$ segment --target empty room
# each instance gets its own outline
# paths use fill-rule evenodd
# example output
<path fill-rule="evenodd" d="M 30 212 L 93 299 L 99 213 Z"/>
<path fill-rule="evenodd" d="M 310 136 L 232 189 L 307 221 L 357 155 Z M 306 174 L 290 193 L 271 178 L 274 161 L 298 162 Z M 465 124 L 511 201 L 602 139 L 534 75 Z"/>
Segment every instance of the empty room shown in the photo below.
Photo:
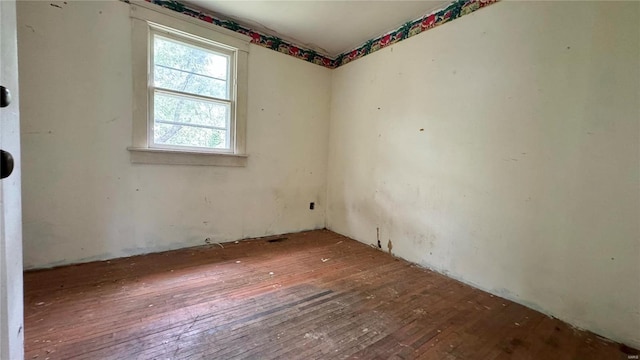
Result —
<path fill-rule="evenodd" d="M 0 359 L 616 359 L 638 359 L 640 346 L 640 1 L 503 1 L 485 0 L 381 1 L 45 0 L 1 0 L 0 5 L 1 86 L 0 275 Z"/>

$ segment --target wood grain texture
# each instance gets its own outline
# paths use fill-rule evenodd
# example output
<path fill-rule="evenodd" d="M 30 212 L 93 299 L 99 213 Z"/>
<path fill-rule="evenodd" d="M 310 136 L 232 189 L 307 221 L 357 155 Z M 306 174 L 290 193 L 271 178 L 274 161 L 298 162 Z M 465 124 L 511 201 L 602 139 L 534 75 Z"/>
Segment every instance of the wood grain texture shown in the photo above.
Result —
<path fill-rule="evenodd" d="M 566 324 L 520 305 L 473 288 L 327 230 L 319 230 L 228 244 L 201 247 L 25 273 L 25 333 L 26 359 L 408 359 L 626 359 L 637 351 L 604 340 L 588 332 L 577 331 Z"/>

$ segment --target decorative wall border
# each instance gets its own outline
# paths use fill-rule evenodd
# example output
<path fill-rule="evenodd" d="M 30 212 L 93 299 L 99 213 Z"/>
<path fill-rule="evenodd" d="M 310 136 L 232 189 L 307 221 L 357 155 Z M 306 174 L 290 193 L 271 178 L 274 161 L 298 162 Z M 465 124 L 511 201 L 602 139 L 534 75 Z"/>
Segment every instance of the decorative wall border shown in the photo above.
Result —
<path fill-rule="evenodd" d="M 146 1 L 163 7 L 201 20 L 251 37 L 252 43 L 328 68 L 333 69 L 343 65 L 391 45 L 453 20 L 499 1 L 500 0 L 455 0 L 443 9 L 430 13 L 412 21 L 408 22 L 394 30 L 374 39 L 369 40 L 362 45 L 352 50 L 339 55 L 335 59 L 312 50 L 288 42 L 276 36 L 263 34 L 241 25 L 231 20 L 223 19 L 190 7 L 174 0 L 146 0 Z"/>
<path fill-rule="evenodd" d="M 446 7 L 442 9 L 423 16 L 413 21 L 408 22 L 394 30 L 374 39 L 367 41 L 362 45 L 352 50 L 339 55 L 333 61 L 333 68 L 341 66 L 386 47 L 453 20 L 499 1 L 500 0 L 455 0 Z"/>
<path fill-rule="evenodd" d="M 215 16 L 187 6 L 175 0 L 146 0 L 146 1 L 163 7 L 204 21 L 251 37 L 251 43 L 255 44 L 310 62 L 329 68 L 335 68 L 334 64 L 335 60 L 327 56 L 306 48 L 292 44 L 276 36 L 263 34 L 241 25 L 231 20 L 223 19 Z"/>

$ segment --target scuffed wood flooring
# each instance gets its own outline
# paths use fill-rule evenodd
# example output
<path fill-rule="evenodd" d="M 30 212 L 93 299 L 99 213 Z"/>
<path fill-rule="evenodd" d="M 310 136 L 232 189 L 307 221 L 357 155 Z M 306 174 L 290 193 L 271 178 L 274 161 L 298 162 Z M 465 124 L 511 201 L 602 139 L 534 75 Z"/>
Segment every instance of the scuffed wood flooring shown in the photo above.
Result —
<path fill-rule="evenodd" d="M 342 359 L 626 359 L 637 351 L 601 339 L 590 333 L 577 331 L 558 320 L 393 257 L 388 254 L 326 230 L 320 230 L 226 244 L 208 246 L 25 273 L 25 359 Z"/>

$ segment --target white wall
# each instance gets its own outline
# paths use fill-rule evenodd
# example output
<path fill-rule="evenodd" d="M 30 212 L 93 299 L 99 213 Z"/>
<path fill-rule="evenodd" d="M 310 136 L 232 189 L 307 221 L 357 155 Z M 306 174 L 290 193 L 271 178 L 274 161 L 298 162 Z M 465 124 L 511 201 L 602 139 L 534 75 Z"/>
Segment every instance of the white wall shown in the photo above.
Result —
<path fill-rule="evenodd" d="M 378 227 L 384 251 L 390 239 L 396 255 L 558 317 L 577 326 L 638 347 L 640 343 L 640 148 L 639 144 L 640 94 L 640 4 L 636 2 L 509 2 L 497 4 L 346 65 L 333 72 L 330 134 L 327 227 L 365 243 L 375 244 Z"/>
<path fill-rule="evenodd" d="M 203 244 L 206 237 L 218 242 L 325 227 L 326 166 L 330 87 L 330 70 L 252 45 L 249 60 L 250 73 L 247 136 L 248 167 L 244 168 L 144 165 L 131 165 L 126 147 L 131 145 L 132 90 L 131 67 L 131 31 L 128 5 L 122 2 L 54 2 L 62 8 L 51 6 L 49 2 L 19 1 L 18 7 L 19 50 L 22 114 L 24 230 L 24 261 L 26 269 L 124 256 Z M 310 201 L 316 202 L 316 210 L 309 210 Z"/>

